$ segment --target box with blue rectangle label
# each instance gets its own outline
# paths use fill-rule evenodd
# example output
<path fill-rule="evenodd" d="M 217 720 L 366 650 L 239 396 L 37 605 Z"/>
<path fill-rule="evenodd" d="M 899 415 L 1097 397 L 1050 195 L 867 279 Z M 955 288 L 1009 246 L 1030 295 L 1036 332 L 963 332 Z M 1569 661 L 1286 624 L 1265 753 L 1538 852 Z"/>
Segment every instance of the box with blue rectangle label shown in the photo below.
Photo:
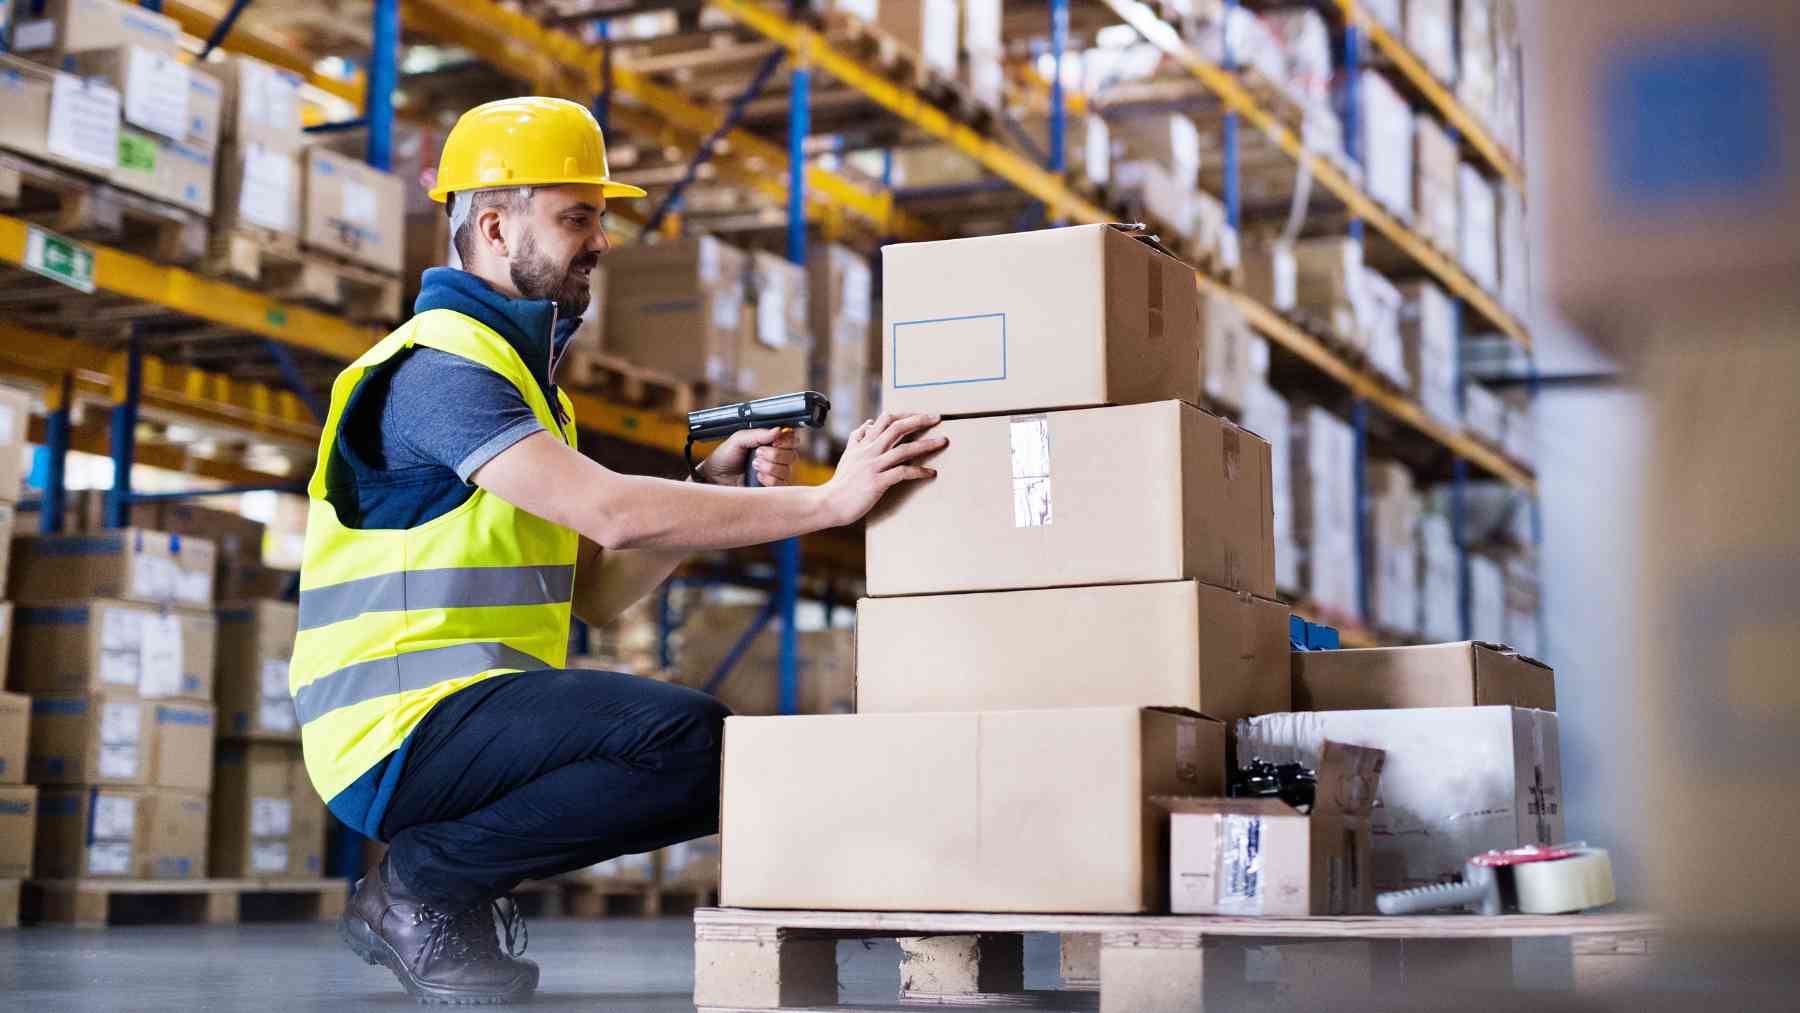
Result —
<path fill-rule="evenodd" d="M 1173 399 L 1199 403 L 1202 396 L 1198 289 L 1194 270 L 1118 227 L 1094 225 L 995 236 L 893 245 L 883 248 L 882 409 L 890 413 L 926 412 L 951 416 L 1136 403 Z"/>

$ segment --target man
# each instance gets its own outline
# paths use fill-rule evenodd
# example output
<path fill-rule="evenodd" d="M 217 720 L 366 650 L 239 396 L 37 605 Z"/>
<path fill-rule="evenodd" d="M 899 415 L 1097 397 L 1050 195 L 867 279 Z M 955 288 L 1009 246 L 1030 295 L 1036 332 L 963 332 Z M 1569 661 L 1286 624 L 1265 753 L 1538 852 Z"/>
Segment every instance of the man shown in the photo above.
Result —
<path fill-rule="evenodd" d="M 787 485 L 796 451 L 792 432 L 737 433 L 682 481 L 616 474 L 577 452 L 571 405 L 554 384 L 555 363 L 589 298 L 589 275 L 608 246 L 602 226 L 607 199 L 644 193 L 608 177 L 602 132 L 584 107 L 564 100 L 521 97 L 469 110 L 446 138 L 433 199 L 448 202 L 456 268 L 426 271 L 414 315 L 337 378 L 313 476 L 291 684 L 310 778 L 342 822 L 389 845 L 384 861 L 359 884 L 339 927 L 348 945 L 368 963 L 385 965 L 421 1001 L 499 1003 L 530 995 L 539 979 L 507 892 L 522 881 L 716 832 L 723 708 L 709 695 L 620 673 L 563 671 L 571 613 L 597 626 L 660 584 L 690 551 L 754 545 L 856 521 L 894 484 L 932 476 L 917 460 L 946 443 L 920 434 L 935 418 L 885 416 L 858 429 L 829 484 L 812 489 Z M 767 488 L 743 488 L 746 465 Z"/>

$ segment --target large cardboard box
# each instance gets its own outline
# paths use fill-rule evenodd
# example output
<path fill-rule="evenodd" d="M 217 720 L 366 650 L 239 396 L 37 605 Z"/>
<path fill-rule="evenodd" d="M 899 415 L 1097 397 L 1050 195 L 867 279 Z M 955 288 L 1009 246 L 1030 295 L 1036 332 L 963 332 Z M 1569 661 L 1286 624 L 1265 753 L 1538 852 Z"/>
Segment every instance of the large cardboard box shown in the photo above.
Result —
<path fill-rule="evenodd" d="M 808 389 L 813 342 L 808 327 L 809 288 L 805 267 L 770 253 L 759 251 L 752 254 L 754 313 L 751 326 L 740 329 L 737 388 L 745 397 L 762 397 Z"/>
<path fill-rule="evenodd" d="M 147 48 L 173 58 L 179 52 L 181 32 L 177 21 L 136 4 L 112 0 L 46 0 L 39 13 L 29 1 L 16 4 L 11 43 L 13 50 L 32 59 L 58 66 L 68 54 L 133 45 Z"/>
<path fill-rule="evenodd" d="M 38 789 L 31 785 L 0 785 L 0 879 L 24 879 L 33 876 L 33 857 L 36 835 Z"/>
<path fill-rule="evenodd" d="M 1361 241 L 1346 237 L 1321 237 L 1294 243 L 1297 307 L 1313 317 L 1333 335 L 1359 348 L 1363 345 L 1362 321 L 1366 318 L 1364 287 L 1366 276 L 1363 247 Z"/>
<path fill-rule="evenodd" d="M 1414 169 L 1414 114 L 1408 102 L 1388 81 L 1382 71 L 1363 70 L 1359 84 L 1361 148 L 1368 194 L 1404 220 L 1411 220 L 1413 209 Z"/>
<path fill-rule="evenodd" d="M 729 906 L 869 910 L 1049 911 L 1075 913 L 1134 913 L 1161 910 L 1166 902 L 1166 841 L 1152 795 L 1223 793 L 1223 726 L 1196 716 L 1130 707 L 966 713 L 727 718 L 724 747 L 722 833 L 725 844 L 721 902 Z"/>
<path fill-rule="evenodd" d="M 211 152 L 218 143 L 222 112 L 223 88 L 218 80 L 180 61 L 173 52 L 136 45 L 89 51 L 72 58 L 71 70 L 83 76 L 100 78 L 121 94 L 123 123 L 161 138 L 200 151 Z"/>
<path fill-rule="evenodd" d="M 1564 833 L 1556 714 L 1550 712 L 1501 706 L 1312 712 L 1269 715 L 1240 721 L 1237 726 L 1238 757 L 1317 766 L 1325 740 L 1381 749 L 1386 756 L 1372 821 L 1374 886 L 1378 892 L 1456 880 L 1468 858 L 1487 850 L 1563 841 Z"/>
<path fill-rule="evenodd" d="M 22 694 L 0 691 L 0 784 L 17 784 L 25 781 L 30 724 L 30 698 Z"/>
<path fill-rule="evenodd" d="M 1180 401 L 1153 404 L 947 421 L 934 430 L 950 440 L 945 450 L 926 459 L 938 477 L 895 490 L 869 516 L 866 535 L 868 592 L 877 596 L 1191 579 L 1272 597 L 1274 592 L 1269 448 L 1262 438 Z"/>
<path fill-rule="evenodd" d="M 150 756 L 147 783 L 152 786 L 205 793 L 211 787 L 213 770 L 212 755 L 215 732 L 215 710 L 210 704 L 181 701 L 158 701 L 149 706 L 150 730 Z"/>
<path fill-rule="evenodd" d="M 81 878 L 103 876 L 167 879 L 194 879 L 206 877 L 208 801 L 206 794 L 178 791 L 84 786 L 43 790 L 40 795 L 36 855 L 39 878 Z"/>
<path fill-rule="evenodd" d="M 4 101 L 7 115 L 0 118 L 0 147 L 38 159 L 100 175 L 109 174 L 118 163 L 120 151 L 120 98 L 117 91 L 101 81 L 90 81 L 0 53 L 0 101 Z"/>
<path fill-rule="evenodd" d="M 91 534 L 49 535 L 23 535 L 13 538 L 9 591 L 16 602 L 57 603 L 73 599 L 110 598 L 155 604 L 171 604 L 207 608 L 211 606 L 216 552 L 211 541 L 136 528 L 125 528 Z"/>
<path fill-rule="evenodd" d="M 134 693 L 145 698 L 212 699 L 218 622 L 209 613 L 101 599 L 52 605 L 20 606 L 15 611 L 13 686 L 27 693 L 113 692 Z"/>
<path fill-rule="evenodd" d="M 298 236 L 301 230 L 301 172 L 299 160 L 293 153 L 253 142 L 226 141 L 217 152 L 218 186 L 215 204 L 215 228 L 222 231 L 248 226 Z"/>
<path fill-rule="evenodd" d="M 1293 653 L 1292 663 L 1294 704 L 1299 709 L 1317 711 L 1441 707 L 1508 706 L 1555 711 L 1554 673 L 1546 664 L 1494 644 L 1467 641 L 1458 643 Z"/>
<path fill-rule="evenodd" d="M 225 604 L 218 610 L 217 699 L 221 735 L 299 740 L 298 724 L 289 687 L 289 664 L 297 631 L 298 606 L 287 602 L 261 600 Z"/>
<path fill-rule="evenodd" d="M 404 188 L 400 178 L 321 146 L 311 146 L 302 153 L 303 176 L 301 240 L 316 250 L 335 254 L 377 270 L 397 274 L 404 262 Z"/>
<path fill-rule="evenodd" d="M 893 245 L 883 248 L 883 410 L 892 413 L 927 412 L 960 415 L 1180 399 L 1198 403 L 1202 390 L 1196 342 L 1198 291 L 1191 268 L 1111 226 L 1092 225 L 988 237 Z"/>
<path fill-rule="evenodd" d="M 862 599 L 857 606 L 857 713 L 996 710 L 1112 706 L 1176 706 L 1225 720 L 1291 709 L 1287 679 L 1289 610 L 1284 604 L 1190 581 L 969 594 Z"/>
<path fill-rule="evenodd" d="M 129 696 L 82 694 L 38 694 L 32 698 L 27 777 L 34 784 L 73 784 L 144 785 L 149 781 L 153 740 L 151 703 Z"/>
<path fill-rule="evenodd" d="M 210 853 L 211 875 L 224 877 L 277 876 L 320 877 L 323 873 L 325 807 L 310 783 L 297 744 L 253 743 L 222 743 L 218 746 L 216 780 L 213 795 Z"/>
<path fill-rule="evenodd" d="M 1349 915 L 1375 913 L 1370 871 L 1370 809 L 1377 792 L 1384 758 L 1383 751 L 1327 742 L 1319 763 L 1314 805 L 1305 815 L 1278 799 L 1161 798 L 1156 801 L 1170 812 L 1170 909 L 1172 913 L 1259 916 Z"/>
<path fill-rule="evenodd" d="M 119 130 L 119 157 L 107 178 L 116 185 L 208 216 L 212 215 L 214 198 L 215 154 L 211 149 L 188 145 L 129 127 Z"/>
<path fill-rule="evenodd" d="M 222 85 L 220 139 L 244 146 L 253 146 L 295 157 L 306 144 L 301 118 L 301 77 L 291 72 L 239 54 L 227 54 L 225 60 L 196 65 Z"/>
<path fill-rule="evenodd" d="M 641 366 L 663 372 L 685 381 L 729 389 L 736 385 L 740 336 L 752 307 L 746 306 L 748 255 L 709 235 L 692 239 L 622 248 L 604 258 L 609 298 L 600 310 L 605 313 L 605 351 Z"/>

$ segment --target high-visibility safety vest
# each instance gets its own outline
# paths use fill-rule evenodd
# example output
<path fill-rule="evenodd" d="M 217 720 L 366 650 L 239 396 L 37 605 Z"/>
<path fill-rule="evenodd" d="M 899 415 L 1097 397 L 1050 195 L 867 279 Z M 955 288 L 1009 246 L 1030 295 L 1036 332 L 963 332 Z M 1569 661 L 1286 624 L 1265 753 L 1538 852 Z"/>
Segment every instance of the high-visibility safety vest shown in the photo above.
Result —
<path fill-rule="evenodd" d="M 415 316 L 354 361 L 336 379 L 308 492 L 310 503 L 300 581 L 297 637 L 288 674 L 308 772 L 321 797 L 329 800 L 398 747 L 439 700 L 471 684 L 509 672 L 564 667 L 579 539 L 577 532 L 532 515 L 481 489 L 447 513 L 410 528 L 361 530 L 344 526 L 326 495 L 330 468 L 348 468 L 335 449 L 342 417 L 357 386 L 375 369 L 412 346 L 430 347 L 479 363 L 513 383 L 544 427 L 573 447 L 576 441 L 572 407 L 559 390 L 563 424 L 517 351 L 496 332 L 466 315 L 438 308 Z"/>

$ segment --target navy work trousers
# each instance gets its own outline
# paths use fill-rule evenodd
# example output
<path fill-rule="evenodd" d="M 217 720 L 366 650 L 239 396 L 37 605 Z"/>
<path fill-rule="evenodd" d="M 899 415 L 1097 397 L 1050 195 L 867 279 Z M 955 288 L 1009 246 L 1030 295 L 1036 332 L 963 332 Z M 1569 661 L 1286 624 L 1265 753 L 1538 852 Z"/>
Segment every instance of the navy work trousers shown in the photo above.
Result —
<path fill-rule="evenodd" d="M 414 731 L 402 772 L 379 827 L 400 880 L 425 900 L 455 910 L 507 893 L 523 879 L 555 875 L 623 854 L 641 853 L 718 831 L 722 723 L 729 711 L 713 697 L 695 690 L 613 672 L 548 670 L 498 676 L 467 687 L 441 701 Z"/>

